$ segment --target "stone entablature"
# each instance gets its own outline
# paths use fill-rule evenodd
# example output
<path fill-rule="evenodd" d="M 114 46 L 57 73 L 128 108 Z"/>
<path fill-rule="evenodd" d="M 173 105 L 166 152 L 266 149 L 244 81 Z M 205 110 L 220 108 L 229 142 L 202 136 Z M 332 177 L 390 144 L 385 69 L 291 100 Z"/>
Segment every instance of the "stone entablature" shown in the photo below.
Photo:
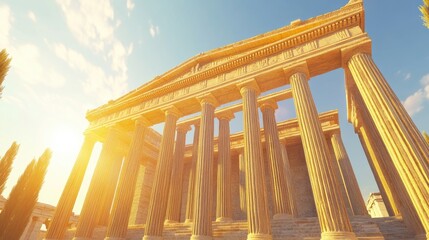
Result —
<path fill-rule="evenodd" d="M 305 21 L 300 24 L 298 30 L 283 30 L 282 34 L 278 33 L 271 36 L 269 33 L 265 34 L 264 42 L 275 41 L 267 46 L 249 50 L 243 47 L 243 51 L 249 51 L 243 56 L 217 67 L 177 81 L 170 80 L 154 88 L 147 89 L 143 87 L 139 91 L 140 95 L 130 94 L 97 109 L 88 112 L 87 117 L 90 122 L 89 130 L 99 129 L 107 124 L 122 123 L 126 125 L 129 120 L 136 116 L 143 115 L 149 119 L 155 124 L 162 121 L 159 110 L 164 107 L 173 104 L 185 115 L 191 114 L 199 111 L 198 101 L 192 99 L 209 90 L 221 104 L 239 99 L 240 95 L 236 86 L 241 80 L 255 77 L 262 92 L 284 85 L 288 81 L 284 76 L 283 69 L 297 62 L 307 61 L 310 75 L 314 76 L 341 67 L 341 61 L 338 62 L 340 50 L 351 46 L 369 48 L 365 45 L 370 44 L 370 40 L 364 32 L 362 27 L 363 9 L 360 3 L 346 7 L 347 11 L 341 9 L 335 14 L 331 14 L 321 26 L 311 21 Z M 252 41 L 248 43 L 242 43 L 243 46 L 252 45 Z M 156 78 L 153 82 L 162 81 Z"/>

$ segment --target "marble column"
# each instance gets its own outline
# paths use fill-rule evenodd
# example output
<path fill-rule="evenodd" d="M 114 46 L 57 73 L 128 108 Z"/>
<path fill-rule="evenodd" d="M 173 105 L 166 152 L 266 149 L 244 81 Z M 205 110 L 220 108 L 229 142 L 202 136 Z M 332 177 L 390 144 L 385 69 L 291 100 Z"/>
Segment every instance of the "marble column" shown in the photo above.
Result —
<path fill-rule="evenodd" d="M 258 239 L 272 239 L 271 232 L 271 225 L 268 212 L 266 187 L 265 184 L 265 176 L 263 164 L 263 155 L 261 143 L 259 119 L 258 115 L 257 96 L 259 95 L 260 91 L 255 80 L 238 85 L 243 100 L 244 150 L 244 156 L 246 164 L 246 190 L 248 233 L 247 240 Z"/>
<path fill-rule="evenodd" d="M 72 170 L 70 174 L 61 196 L 56 208 L 51 224 L 47 232 L 45 239 L 48 240 L 57 240 L 62 239 L 64 235 L 67 228 L 72 211 L 83 180 L 90 157 L 96 140 L 92 137 L 90 135 L 86 135 L 82 146 Z"/>
<path fill-rule="evenodd" d="M 246 168 L 246 164 L 244 156 L 244 150 L 242 149 L 240 149 L 239 158 L 239 184 L 240 204 L 240 208 L 241 212 L 245 217 L 246 211 L 247 213 L 246 194 Z"/>
<path fill-rule="evenodd" d="M 111 171 L 108 178 L 108 182 L 106 182 L 106 190 L 102 200 L 100 200 L 101 207 L 99 217 L 97 221 L 97 226 L 107 226 L 109 220 L 112 207 L 113 200 L 118 182 L 121 168 L 123 161 L 123 156 L 126 154 L 117 151 L 117 155 L 112 157 L 112 162 Z"/>
<path fill-rule="evenodd" d="M 298 217 L 298 211 L 295 200 L 292 173 L 291 171 L 290 164 L 286 148 L 284 144 L 285 143 L 281 144 L 281 150 L 284 168 L 284 173 L 286 180 L 288 191 L 289 196 L 288 197 L 291 209 L 291 212 L 293 217 Z"/>
<path fill-rule="evenodd" d="M 202 109 L 200 125 L 200 129 L 199 148 L 196 168 L 194 202 L 194 211 L 191 240 L 201 240 L 212 239 L 212 205 L 213 183 L 213 153 L 214 145 L 213 147 L 214 133 L 214 115 L 215 107 L 218 105 L 216 100 L 213 95 L 209 94 L 200 97 L 199 99 Z"/>
<path fill-rule="evenodd" d="M 98 160 L 84 203 L 81 211 L 74 238 L 74 240 L 82 240 L 90 239 L 93 231 L 97 224 L 101 211 L 102 204 L 100 204 L 100 198 L 103 199 L 106 193 L 108 178 L 105 177 L 110 175 L 112 170 L 114 156 L 117 156 L 117 146 L 121 144 L 120 137 L 121 133 L 115 128 L 109 129 Z"/>
<path fill-rule="evenodd" d="M 346 194 L 354 215 L 368 215 L 364 201 L 356 178 L 348 155 L 342 140 L 340 133 L 334 133 L 331 137 L 331 142 L 332 144 L 342 180 L 346 189 Z"/>
<path fill-rule="evenodd" d="M 380 189 L 385 194 L 387 201 L 396 215 L 401 215 L 406 225 L 421 237 L 425 231 L 414 206 L 402 180 L 398 172 L 393 163 L 393 161 L 388 152 L 374 123 L 369 115 L 367 108 L 364 105 L 362 98 L 355 88 L 349 91 L 350 94 L 357 113 L 354 120 L 354 125 L 358 130 L 359 137 L 364 146 L 365 153 L 369 155 L 370 165 L 374 172 L 377 180 L 381 180 L 382 186 Z"/>
<path fill-rule="evenodd" d="M 217 178 L 217 194 L 216 217 L 216 221 L 221 222 L 232 221 L 231 191 L 231 162 L 230 139 L 230 120 L 234 118 L 234 113 L 230 112 L 223 112 L 217 116 L 219 123 L 218 151 Z"/>
<path fill-rule="evenodd" d="M 106 240 L 111 239 L 117 240 L 126 238 L 131 207 L 135 189 L 140 162 L 143 154 L 143 149 L 144 141 L 147 129 L 150 124 L 150 122 L 143 118 L 135 120 L 135 127 L 132 141 L 127 155 L 125 159 L 116 193 L 111 215 L 106 234 Z"/>
<path fill-rule="evenodd" d="M 303 146 L 311 184 L 322 234 L 321 235 L 322 239 L 340 239 L 345 240 L 357 238 L 353 232 L 342 195 L 338 185 L 338 180 L 332 169 L 331 155 L 319 120 L 316 108 L 307 79 L 307 75 L 302 72 L 293 73 L 289 78 L 292 90 Z M 303 71 L 307 71 L 304 65 Z"/>
<path fill-rule="evenodd" d="M 187 201 L 185 221 L 186 223 L 192 222 L 193 217 L 194 205 L 195 182 L 196 166 L 198 155 L 199 132 L 200 130 L 200 123 L 198 123 L 194 125 L 193 147 L 192 150 L 192 158 L 191 169 L 189 175 L 188 191 L 187 196 Z"/>
<path fill-rule="evenodd" d="M 168 223 L 175 223 L 180 221 L 180 216 L 182 192 L 183 163 L 185 151 L 186 137 L 187 132 L 190 130 L 190 126 L 179 126 L 177 129 L 176 143 L 175 146 L 173 162 L 173 168 L 171 178 L 169 196 L 169 200 L 167 208 L 166 219 L 165 221 Z"/>
<path fill-rule="evenodd" d="M 289 198 L 289 194 L 285 176 L 284 165 L 282 154 L 281 146 L 278 134 L 277 125 L 275 117 L 275 111 L 278 107 L 276 101 L 266 101 L 261 104 L 260 108 L 263 116 L 263 122 L 265 138 L 265 147 L 270 167 L 272 189 L 273 209 L 274 219 L 291 218 L 292 212 Z"/>
<path fill-rule="evenodd" d="M 346 65 L 354 79 L 356 86 L 371 117 L 390 155 L 402 181 L 404 184 L 413 204 L 416 209 L 424 228 L 426 232 L 426 236 L 429 240 L 429 200 L 429 170 L 427 154 L 426 150 L 415 142 L 419 137 L 415 131 L 405 122 L 403 121 L 406 117 L 407 113 L 403 106 L 393 99 L 397 98 L 392 91 L 386 90 L 386 81 L 369 54 L 363 53 L 356 53 L 349 58 Z"/>
<path fill-rule="evenodd" d="M 173 106 L 164 110 L 165 114 L 165 124 L 158 157 L 158 161 L 154 178 L 153 186 L 148 211 L 148 215 L 145 227 L 144 240 L 157 240 L 162 239 L 162 235 L 164 224 L 167 205 L 172 168 L 175 132 L 177 119 L 179 118 L 180 114 L 179 110 Z"/>

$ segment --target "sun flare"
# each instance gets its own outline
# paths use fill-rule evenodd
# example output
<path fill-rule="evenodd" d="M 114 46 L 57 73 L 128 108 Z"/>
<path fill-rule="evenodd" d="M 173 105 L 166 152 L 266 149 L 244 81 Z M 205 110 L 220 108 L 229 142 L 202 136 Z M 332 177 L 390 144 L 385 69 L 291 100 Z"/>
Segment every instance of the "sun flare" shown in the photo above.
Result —
<path fill-rule="evenodd" d="M 77 150 L 81 141 L 81 137 L 79 133 L 66 126 L 60 126 L 55 128 L 54 128 L 51 134 L 49 142 L 49 146 L 52 150 L 54 154 L 63 155 L 76 154 L 76 150 Z"/>

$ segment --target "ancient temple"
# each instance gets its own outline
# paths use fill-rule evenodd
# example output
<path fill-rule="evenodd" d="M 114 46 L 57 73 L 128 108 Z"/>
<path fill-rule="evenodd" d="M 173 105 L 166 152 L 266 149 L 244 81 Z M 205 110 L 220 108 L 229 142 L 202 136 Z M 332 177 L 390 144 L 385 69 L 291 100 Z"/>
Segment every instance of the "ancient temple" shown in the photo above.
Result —
<path fill-rule="evenodd" d="M 429 148 L 399 100 L 371 57 L 371 40 L 365 31 L 365 20 L 363 4 L 360 0 L 352 0 L 345 6 L 335 11 L 303 21 L 297 20 L 285 27 L 198 55 L 123 96 L 87 113 L 89 126 L 85 133 L 85 139 L 62 195 L 45 239 L 111 239 L 190 239 L 194 240 L 221 239 L 429 239 Z M 386 218 L 370 218 L 367 211 L 342 140 L 336 111 L 321 113 L 317 111 L 308 82 L 313 77 L 342 67 L 345 74 L 348 118 L 360 139 L 390 216 Z M 66 231 L 66 224 L 75 202 L 94 144 L 98 141 L 104 144 L 75 230 Z M 292 99 L 295 105 L 297 118 L 278 123 L 274 115 L 279 100 Z M 243 113 L 243 132 L 230 132 L 230 121 L 238 111 Z M 150 126 L 164 122 L 163 134 L 156 133 Z M 194 128 L 192 144 L 186 144 L 186 132 Z M 219 123 L 219 135 L 214 137 L 215 120 Z M 283 90 L 271 92 L 284 86 Z"/>

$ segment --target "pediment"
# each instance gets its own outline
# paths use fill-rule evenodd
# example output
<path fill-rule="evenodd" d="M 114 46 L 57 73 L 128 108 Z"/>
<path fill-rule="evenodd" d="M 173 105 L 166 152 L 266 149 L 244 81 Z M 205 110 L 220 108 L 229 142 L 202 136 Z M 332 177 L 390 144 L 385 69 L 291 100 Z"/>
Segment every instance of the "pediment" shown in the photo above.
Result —
<path fill-rule="evenodd" d="M 160 92 L 167 93 L 173 89 L 173 86 L 184 85 L 191 80 L 193 82 L 202 80 L 212 77 L 217 74 L 221 74 L 226 69 L 231 69 L 231 67 L 238 66 L 237 62 L 252 61 L 251 58 L 247 59 L 247 56 L 252 56 L 253 60 L 255 53 L 263 51 L 286 39 L 301 35 L 305 37 L 298 39 L 299 44 L 308 42 L 318 37 L 318 36 L 311 37 L 305 33 L 324 27 L 343 24 L 348 18 L 354 17 L 357 12 L 361 18 L 357 22 L 360 28 L 364 30 L 363 6 L 362 1 L 350 1 L 348 4 L 341 8 L 332 12 L 302 21 L 300 20 L 293 21 L 290 25 L 241 41 L 203 53 L 193 57 L 141 86 L 125 95 L 98 108 L 88 112 L 87 117 L 90 121 L 106 113 L 120 110 L 122 105 L 128 105 L 132 102 L 149 99 Z"/>

